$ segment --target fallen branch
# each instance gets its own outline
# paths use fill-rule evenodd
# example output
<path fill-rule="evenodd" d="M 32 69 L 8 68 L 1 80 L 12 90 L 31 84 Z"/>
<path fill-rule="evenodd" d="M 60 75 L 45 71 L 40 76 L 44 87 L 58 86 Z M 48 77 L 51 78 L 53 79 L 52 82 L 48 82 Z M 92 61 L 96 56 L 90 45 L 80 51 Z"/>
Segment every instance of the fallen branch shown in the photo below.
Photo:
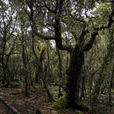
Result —
<path fill-rule="evenodd" d="M 12 111 L 13 114 L 20 114 L 20 113 L 17 109 L 12 106 L 10 105 L 12 104 L 10 104 L 6 101 L 3 99 L 4 98 L 0 96 L 0 100 L 4 105 L 8 107 L 9 110 Z"/>

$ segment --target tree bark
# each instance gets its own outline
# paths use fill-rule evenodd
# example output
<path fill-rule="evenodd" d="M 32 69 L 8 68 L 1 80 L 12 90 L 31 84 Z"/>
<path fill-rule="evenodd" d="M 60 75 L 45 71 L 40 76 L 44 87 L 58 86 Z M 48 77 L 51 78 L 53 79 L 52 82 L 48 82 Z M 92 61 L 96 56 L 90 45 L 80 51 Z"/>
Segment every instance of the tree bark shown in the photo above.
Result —
<path fill-rule="evenodd" d="M 60 52 L 57 48 L 56 51 L 57 49 L 58 61 L 59 59 L 58 68 L 59 68 L 58 75 L 59 81 L 59 85 L 58 89 L 59 89 L 58 97 L 62 96 L 62 90 L 61 92 L 62 88 L 61 88 L 63 85 L 63 81 L 62 77 L 63 79 L 62 66 L 62 60 Z"/>
<path fill-rule="evenodd" d="M 86 87 L 85 82 L 85 77 L 83 76 L 81 80 L 81 91 L 80 98 L 80 102 L 85 96 L 85 85 Z"/>
<path fill-rule="evenodd" d="M 25 78 L 25 96 L 28 97 L 30 96 L 30 86 L 29 88 L 30 84 L 29 81 L 30 83 L 29 79 L 29 75 L 27 67 L 27 63 L 25 51 L 25 47 L 23 43 L 22 46 L 22 52 L 23 66 Z"/>
<path fill-rule="evenodd" d="M 70 63 L 69 70 L 68 68 L 67 75 L 68 73 L 66 88 L 66 96 L 67 102 L 66 107 L 75 107 L 77 102 L 79 101 L 79 89 L 80 81 L 80 77 L 82 66 L 84 63 L 84 53 L 82 52 L 81 51 L 78 46 L 77 44 L 76 46 L 73 50 L 71 54 Z"/>
<path fill-rule="evenodd" d="M 110 79 L 109 90 L 108 89 L 109 95 L 109 106 L 112 106 L 112 99 L 111 92 L 113 84 L 114 76 L 114 66 L 113 64 L 112 74 Z"/>

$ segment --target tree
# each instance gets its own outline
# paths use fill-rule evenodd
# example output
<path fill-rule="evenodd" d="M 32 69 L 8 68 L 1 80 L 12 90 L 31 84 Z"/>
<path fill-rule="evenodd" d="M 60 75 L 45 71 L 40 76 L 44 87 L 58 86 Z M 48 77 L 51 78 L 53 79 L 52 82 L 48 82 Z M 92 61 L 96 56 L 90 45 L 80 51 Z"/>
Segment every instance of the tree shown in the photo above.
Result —
<path fill-rule="evenodd" d="M 74 47 L 68 46 L 63 45 L 62 40 L 62 23 L 63 9 L 66 2 L 65 0 L 56 0 L 54 5 L 55 7 L 55 9 L 52 9 L 47 6 L 47 2 L 43 1 L 45 6 L 47 10 L 46 11 L 50 13 L 53 13 L 53 21 L 52 26 L 54 30 L 54 36 L 44 36 L 38 32 L 37 31 L 36 22 L 34 18 L 35 11 L 34 8 L 34 3 L 30 1 L 27 2 L 29 3 L 28 5 L 31 13 L 30 14 L 30 19 L 33 24 L 34 28 L 34 33 L 39 37 L 45 40 L 55 40 L 57 48 L 60 50 L 65 50 L 69 52 L 70 54 L 70 62 L 69 67 L 67 71 L 67 75 L 68 75 L 67 79 L 66 88 L 66 96 L 67 102 L 66 107 L 76 107 L 77 103 L 79 100 L 79 92 L 80 76 L 82 68 L 82 67 L 84 64 L 84 53 L 90 50 L 92 47 L 97 35 L 99 34 L 99 31 L 108 28 L 110 28 L 113 22 L 113 13 L 114 11 L 112 6 L 112 11 L 110 15 L 108 20 L 108 24 L 105 26 L 96 27 L 93 25 L 92 24 L 93 30 L 94 31 L 90 31 L 88 26 L 86 22 L 81 18 L 78 19 L 79 22 L 83 21 L 82 22 L 82 27 L 81 34 L 78 36 L 76 44 Z M 84 43 L 84 39 L 87 34 L 90 34 L 91 37 L 89 41 L 83 46 L 81 45 Z M 83 12 L 83 8 L 81 8 L 79 13 L 80 13 L 82 9 Z M 90 17 L 90 21 L 91 23 L 91 19 Z M 78 2 L 77 4 L 79 5 Z"/>
<path fill-rule="evenodd" d="M 12 9 L 8 10 L 8 5 L 3 2 L 0 3 L 2 3 L 1 8 L 2 10 L 0 11 L 1 13 L 0 17 L 1 17 L 0 23 L 1 23 L 0 27 L 1 43 L 1 60 L 3 75 L 2 84 L 3 82 L 4 86 L 9 86 L 10 82 L 10 74 L 8 66 L 9 61 L 10 57 L 11 56 L 13 51 L 14 51 L 15 41 L 14 43 L 15 37 L 14 33 L 16 28 L 15 29 L 16 16 L 13 17 L 13 15 L 14 11 Z M 9 47 L 9 49 L 6 48 Z"/>

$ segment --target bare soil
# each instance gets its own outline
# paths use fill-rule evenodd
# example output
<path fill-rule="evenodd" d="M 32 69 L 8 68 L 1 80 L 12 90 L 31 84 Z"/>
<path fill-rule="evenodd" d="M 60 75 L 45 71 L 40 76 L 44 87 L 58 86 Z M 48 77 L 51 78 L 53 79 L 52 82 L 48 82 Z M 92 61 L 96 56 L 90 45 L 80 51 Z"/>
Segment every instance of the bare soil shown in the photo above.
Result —
<path fill-rule="evenodd" d="M 51 106 L 49 102 L 48 103 L 48 98 L 46 93 L 44 89 L 43 88 L 31 89 L 31 96 L 29 97 L 25 97 L 24 92 L 24 88 L 0 88 L 0 96 L 2 96 L 4 100 L 8 102 L 20 112 L 20 114 L 36 114 L 36 110 L 38 110 L 42 113 L 40 114 L 91 114 L 89 113 L 94 114 L 114 114 L 114 97 L 112 97 L 112 107 L 109 107 L 107 104 L 108 100 L 107 102 L 108 96 L 106 95 L 101 95 L 102 99 L 101 98 L 101 103 L 99 103 L 93 106 L 93 112 L 88 112 L 90 113 L 85 112 L 85 113 L 78 111 L 69 111 L 71 110 L 64 111 L 66 110 L 61 111 L 57 111 L 51 108 Z M 8 106 L 5 106 L 0 100 L 0 114 L 14 114 L 6 107 Z"/>

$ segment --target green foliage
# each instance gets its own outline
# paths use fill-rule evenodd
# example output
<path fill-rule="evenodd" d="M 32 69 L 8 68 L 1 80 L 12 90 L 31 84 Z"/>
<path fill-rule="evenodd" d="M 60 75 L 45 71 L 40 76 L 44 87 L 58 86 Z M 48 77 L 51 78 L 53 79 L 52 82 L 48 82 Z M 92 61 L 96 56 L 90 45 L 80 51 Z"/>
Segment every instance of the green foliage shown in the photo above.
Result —
<path fill-rule="evenodd" d="M 85 3 L 87 8 L 91 9 L 95 7 L 95 4 L 96 0 L 86 0 L 86 3 L 85 0 L 84 1 Z"/>
<path fill-rule="evenodd" d="M 112 88 L 111 93 L 114 94 L 114 89 L 113 90 Z"/>
<path fill-rule="evenodd" d="M 46 47 L 44 46 L 42 46 L 39 53 L 39 58 L 42 58 L 44 54 Z"/>
<path fill-rule="evenodd" d="M 111 12 L 110 3 L 102 3 L 98 5 L 98 8 L 94 8 L 96 9 L 91 12 L 93 16 L 94 14 L 95 18 L 93 20 L 92 18 L 93 22 L 93 25 L 98 28 L 98 27 L 105 26 L 108 24 L 108 20 L 107 22 L 109 16 Z"/>
<path fill-rule="evenodd" d="M 34 83 L 33 82 L 33 87 L 36 88 L 43 88 L 42 84 Z"/>
<path fill-rule="evenodd" d="M 1 0 L 0 1 L 0 10 L 7 10 L 8 8 L 5 2 Z"/>
<path fill-rule="evenodd" d="M 24 5 L 25 1 L 26 0 L 12 0 L 12 3 L 16 6 L 20 6 Z"/>
<path fill-rule="evenodd" d="M 99 16 L 105 16 L 110 14 L 111 10 L 110 5 L 112 4 L 108 3 L 102 3 L 97 7 L 99 8 L 95 8 L 97 9 L 93 11 L 93 14 Z"/>

